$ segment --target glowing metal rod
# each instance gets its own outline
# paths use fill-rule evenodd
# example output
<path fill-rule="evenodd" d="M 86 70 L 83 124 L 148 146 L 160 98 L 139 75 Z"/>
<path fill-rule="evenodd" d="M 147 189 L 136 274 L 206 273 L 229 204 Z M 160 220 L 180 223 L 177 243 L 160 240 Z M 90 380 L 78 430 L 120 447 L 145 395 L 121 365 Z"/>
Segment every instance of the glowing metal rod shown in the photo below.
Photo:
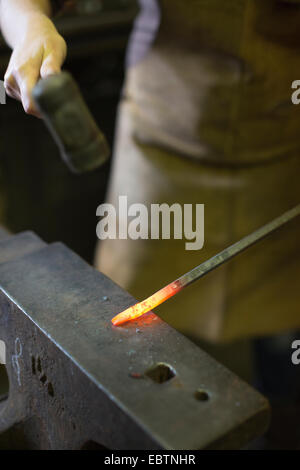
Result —
<path fill-rule="evenodd" d="M 116 316 L 111 320 L 116 327 L 130 320 L 133 320 L 148 312 L 179 292 L 185 287 L 191 284 L 224 263 L 264 238 L 293 219 L 300 215 L 300 204 L 257 230 L 224 250 L 218 254 L 206 261 L 168 285 L 149 297 L 145 300 L 127 309 Z"/>

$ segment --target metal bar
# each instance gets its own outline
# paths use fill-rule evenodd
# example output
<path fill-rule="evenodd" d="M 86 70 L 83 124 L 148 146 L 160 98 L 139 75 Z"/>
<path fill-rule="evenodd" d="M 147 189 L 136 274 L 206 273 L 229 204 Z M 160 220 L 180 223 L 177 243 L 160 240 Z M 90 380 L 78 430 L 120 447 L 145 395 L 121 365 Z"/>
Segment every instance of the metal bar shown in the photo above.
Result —
<path fill-rule="evenodd" d="M 112 322 L 116 327 L 128 321 L 138 318 L 161 304 L 178 293 L 184 288 L 190 285 L 212 271 L 253 245 L 262 240 L 267 236 L 283 226 L 290 221 L 300 215 L 300 204 L 242 239 L 208 260 L 204 262 L 179 278 L 158 291 L 143 301 L 130 307 L 124 311 L 113 317 Z"/>
<path fill-rule="evenodd" d="M 290 221 L 300 215 L 300 204 L 268 223 L 254 232 L 232 245 L 213 257 L 182 276 L 173 283 L 178 283 L 180 287 L 185 287 L 191 284 L 210 272 L 244 251 L 258 242 L 262 240 L 267 236 L 283 226 Z"/>

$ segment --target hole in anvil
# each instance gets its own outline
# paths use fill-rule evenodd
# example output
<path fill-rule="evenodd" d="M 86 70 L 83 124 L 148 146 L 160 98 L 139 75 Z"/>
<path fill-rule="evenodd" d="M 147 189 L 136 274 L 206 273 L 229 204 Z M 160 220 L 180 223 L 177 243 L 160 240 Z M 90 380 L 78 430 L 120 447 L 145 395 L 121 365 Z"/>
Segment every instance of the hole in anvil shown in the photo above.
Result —
<path fill-rule="evenodd" d="M 204 402 L 209 400 L 209 395 L 205 390 L 199 389 L 195 391 L 194 397 L 199 401 L 200 401 Z"/>
<path fill-rule="evenodd" d="M 36 373 L 36 368 L 35 357 L 33 356 L 31 357 L 32 365 L 32 374 L 35 375 Z"/>
<path fill-rule="evenodd" d="M 47 379 L 46 375 L 44 374 L 40 379 L 40 380 L 44 385 L 46 383 Z"/>
<path fill-rule="evenodd" d="M 54 395 L 54 390 L 53 386 L 51 382 L 49 382 L 48 385 L 48 392 L 49 396 L 54 397 L 55 393 Z"/>
<path fill-rule="evenodd" d="M 38 357 L 37 360 L 37 369 L 40 374 L 42 371 L 41 359 Z"/>
<path fill-rule="evenodd" d="M 9 380 L 6 367 L 5 365 L 6 363 L 6 346 L 4 342 L 5 341 L 0 340 L 0 408 L 1 406 L 1 402 L 3 402 L 8 398 L 9 392 Z"/>
<path fill-rule="evenodd" d="M 7 372 L 5 365 L 1 364 L 0 365 L 0 404 L 1 406 L 1 402 L 5 401 L 8 397 L 9 393 L 9 380 Z"/>
<path fill-rule="evenodd" d="M 174 369 L 170 366 L 168 364 L 162 363 L 158 363 L 153 366 L 146 371 L 145 375 L 155 382 L 160 384 L 165 382 L 175 377 L 176 373 Z"/>

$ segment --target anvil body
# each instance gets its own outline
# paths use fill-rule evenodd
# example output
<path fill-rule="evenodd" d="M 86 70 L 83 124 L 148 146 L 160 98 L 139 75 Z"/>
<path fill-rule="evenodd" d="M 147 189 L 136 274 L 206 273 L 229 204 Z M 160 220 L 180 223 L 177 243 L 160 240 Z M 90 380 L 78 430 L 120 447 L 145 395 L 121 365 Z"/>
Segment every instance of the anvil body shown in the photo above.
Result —
<path fill-rule="evenodd" d="M 9 381 L 9 398 L 0 404 L 0 448 L 65 449 L 103 448 L 110 449 L 182 449 L 239 448 L 263 432 L 268 424 L 269 408 L 265 398 L 152 313 L 122 327 L 113 327 L 110 320 L 116 313 L 136 302 L 132 297 L 109 279 L 94 269 L 61 243 L 48 245 L 31 232 L 5 237 L 0 242 L 0 337 L 6 344 Z"/>

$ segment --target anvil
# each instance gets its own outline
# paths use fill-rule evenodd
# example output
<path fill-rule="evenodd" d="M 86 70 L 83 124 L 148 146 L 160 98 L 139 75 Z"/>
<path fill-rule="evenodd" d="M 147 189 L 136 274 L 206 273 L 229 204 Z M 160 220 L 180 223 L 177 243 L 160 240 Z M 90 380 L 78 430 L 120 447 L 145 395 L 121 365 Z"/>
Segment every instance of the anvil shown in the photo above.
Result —
<path fill-rule="evenodd" d="M 134 303 L 134 299 L 112 281 L 94 269 L 73 252 L 61 243 L 47 244 L 30 231 L 16 235 L 5 235 L 0 244 L 0 339 L 6 343 L 9 390 L 8 399 L 0 403 L 0 448 L 13 449 L 85 449 L 89 448 L 108 449 L 180 449 L 240 448 L 266 430 L 269 418 L 269 408 L 267 400 L 251 387 L 221 365 L 188 339 L 151 313 L 123 327 L 114 327 L 110 321 L 114 314 Z"/>

